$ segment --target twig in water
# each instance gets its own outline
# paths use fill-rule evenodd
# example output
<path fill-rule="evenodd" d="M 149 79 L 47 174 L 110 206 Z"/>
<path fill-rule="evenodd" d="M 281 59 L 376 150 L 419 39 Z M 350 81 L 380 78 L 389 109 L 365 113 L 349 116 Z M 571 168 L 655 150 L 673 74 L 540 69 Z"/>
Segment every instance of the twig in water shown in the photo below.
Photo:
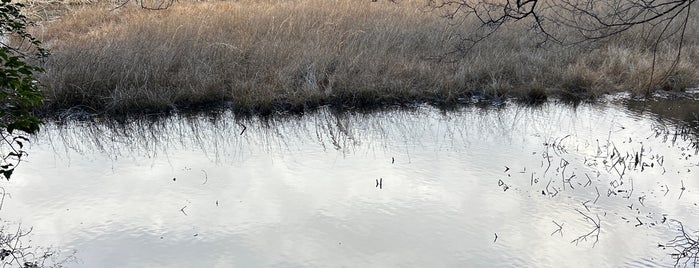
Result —
<path fill-rule="evenodd" d="M 185 204 L 185 206 L 180 209 L 180 210 L 183 214 L 187 216 L 187 213 L 183 210 L 187 207 Z"/>
<path fill-rule="evenodd" d="M 564 190 L 565 188 L 565 183 L 569 183 L 568 184 L 572 190 L 573 188 L 574 190 L 573 184 L 572 186 L 571 180 L 577 175 L 573 174 L 567 179 L 562 180 L 564 181 Z"/>
<path fill-rule="evenodd" d="M 203 185 L 207 183 L 208 181 L 208 175 L 205 170 L 202 169 L 201 171 L 204 173 L 205 177 L 205 179 L 203 183 L 201 184 Z"/>
<path fill-rule="evenodd" d="M 552 179 L 550 179 L 545 188 L 547 196 L 548 195 L 550 195 L 549 187 L 552 181 Z"/>
<path fill-rule="evenodd" d="M 565 223 L 561 224 L 556 223 L 558 222 L 552 221 L 558 228 L 551 233 L 551 237 L 552 236 L 556 233 L 558 232 L 561 236 L 561 237 L 563 236 L 562 232 L 562 228 L 564 224 Z"/>
<path fill-rule="evenodd" d="M 686 189 L 684 185 L 683 180 L 681 180 L 682 187 L 680 188 L 681 190 L 681 192 L 678 198 L 678 201 L 682 196 L 683 194 Z"/>
<path fill-rule="evenodd" d="M 582 202 L 582 204 L 588 212 L 590 212 L 589 208 L 587 204 L 588 203 L 592 201 L 588 200 L 584 202 Z"/>
<path fill-rule="evenodd" d="M 498 185 L 499 186 L 503 188 L 503 191 L 507 191 L 510 187 L 506 184 L 500 179 L 499 178 Z"/>
<path fill-rule="evenodd" d="M 676 231 L 680 233 L 672 240 L 664 246 L 671 248 L 677 252 L 669 255 L 676 260 L 674 267 L 678 267 L 680 265 L 680 261 L 684 260 L 684 267 L 688 266 L 689 262 L 693 262 L 693 266 L 696 266 L 697 262 L 699 259 L 699 237 L 696 238 L 697 232 L 691 232 L 686 230 L 681 222 L 676 220 L 670 220 L 670 224 L 671 223 L 677 224 Z"/>
<path fill-rule="evenodd" d="M 545 159 L 546 159 L 548 164 L 546 170 L 545 168 L 544 176 L 546 175 L 551 166 L 551 157 L 548 152 L 548 147 L 546 147 L 546 151 L 543 155 Z"/>
<path fill-rule="evenodd" d="M 237 124 L 241 126 L 242 128 L 243 126 L 243 128 L 239 135 L 243 135 L 247 128 L 245 125 L 239 122 Z"/>
<path fill-rule="evenodd" d="M 2 190 L 2 196 L 0 200 L 0 210 L 2 209 L 4 202 L 5 196 L 7 195 L 6 191 L 4 187 L 0 187 L 0 190 Z"/>
<path fill-rule="evenodd" d="M 633 184 L 634 180 L 631 178 L 629 178 L 630 184 L 631 184 L 631 188 L 629 192 L 628 190 L 628 195 L 623 198 L 630 198 L 634 190 L 634 182 Z"/>
<path fill-rule="evenodd" d="M 621 164 L 620 163 L 625 165 L 624 158 L 620 158 L 606 171 L 611 173 L 611 170 L 614 169 L 619 176 L 619 178 L 623 178 L 623 173 L 619 171 L 620 170 L 616 168 L 617 164 Z M 626 167 L 622 170 L 625 172 Z"/>
<path fill-rule="evenodd" d="M 596 216 L 596 220 L 593 218 L 577 209 L 575 209 L 578 213 L 585 217 L 585 219 L 593 223 L 593 227 L 594 227 L 591 231 L 587 233 L 582 235 L 571 241 L 571 243 L 575 243 L 577 246 L 579 242 L 583 241 L 587 241 L 588 238 L 593 238 L 595 239 L 593 243 L 592 247 L 596 247 L 595 246 L 599 240 L 599 236 L 601 228 L 601 220 L 597 214 Z"/>
<path fill-rule="evenodd" d="M 590 185 L 591 185 L 592 181 L 591 183 L 591 179 L 585 172 L 585 176 L 586 176 L 588 180 L 584 186 L 582 187 L 586 187 Z"/>
<path fill-rule="evenodd" d="M 566 182 L 565 175 L 565 171 L 569 163 L 567 160 L 563 159 L 561 159 L 559 163 L 559 169 L 562 168 L 561 174 L 563 190 L 566 190 L 565 186 Z M 572 188 L 572 185 L 571 186 Z"/>

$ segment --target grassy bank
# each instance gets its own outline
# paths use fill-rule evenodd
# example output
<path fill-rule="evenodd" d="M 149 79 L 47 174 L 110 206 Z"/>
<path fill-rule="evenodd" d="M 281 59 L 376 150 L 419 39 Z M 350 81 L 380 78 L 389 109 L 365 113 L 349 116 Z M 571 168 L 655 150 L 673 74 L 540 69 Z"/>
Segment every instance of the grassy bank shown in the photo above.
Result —
<path fill-rule="evenodd" d="M 653 59 L 649 44 L 632 41 L 637 33 L 631 32 L 587 47 L 548 47 L 540 50 L 522 25 L 512 25 L 473 49 L 471 53 L 439 62 L 435 58 L 451 51 L 462 36 L 470 31 L 471 24 L 451 24 L 435 12 L 427 12 L 423 0 L 403 1 L 398 5 L 386 1 L 316 0 L 244 0 L 217 2 L 179 2 L 165 11 L 149 11 L 130 6 L 112 11 L 106 5 L 88 5 L 74 8 L 57 20 L 36 28 L 38 35 L 52 52 L 40 80 L 46 87 L 46 112 L 76 108 L 102 113 L 121 113 L 191 108 L 223 103 L 239 111 L 266 113 L 275 110 L 297 111 L 325 104 L 359 106 L 420 101 L 435 102 L 455 102 L 471 96 L 507 96 L 538 99 L 545 95 L 570 96 L 594 96 L 610 92 L 627 91 L 639 93 L 646 90 Z M 677 90 L 699 84 L 699 25 L 699 16 L 694 16 L 680 61 L 667 82 L 654 88 Z M 655 68 L 656 72 L 666 71 L 677 53 L 670 43 L 662 43 Z"/>

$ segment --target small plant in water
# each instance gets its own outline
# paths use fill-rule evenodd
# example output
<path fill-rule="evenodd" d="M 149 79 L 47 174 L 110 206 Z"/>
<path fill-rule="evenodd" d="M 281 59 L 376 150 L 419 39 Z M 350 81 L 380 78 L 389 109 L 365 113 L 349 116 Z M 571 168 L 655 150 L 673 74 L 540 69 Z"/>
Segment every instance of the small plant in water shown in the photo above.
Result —
<path fill-rule="evenodd" d="M 22 228 L 20 223 L 15 227 L 10 228 L 11 224 L 5 223 L 0 229 L 0 260 L 2 263 L 2 267 L 17 267 L 28 268 L 51 267 L 64 267 L 65 264 L 75 261 L 75 252 L 66 257 L 61 257 L 58 251 L 52 248 L 34 247 L 28 244 L 28 238 L 33 228 L 26 229 Z"/>
<path fill-rule="evenodd" d="M 658 245 L 676 251 L 670 254 L 675 261 L 674 267 L 696 267 L 699 262 L 699 232 L 693 232 L 685 228 L 681 221 L 673 220 L 669 220 L 670 225 L 674 227 L 675 231 L 678 233 L 676 237 L 665 245 Z"/>

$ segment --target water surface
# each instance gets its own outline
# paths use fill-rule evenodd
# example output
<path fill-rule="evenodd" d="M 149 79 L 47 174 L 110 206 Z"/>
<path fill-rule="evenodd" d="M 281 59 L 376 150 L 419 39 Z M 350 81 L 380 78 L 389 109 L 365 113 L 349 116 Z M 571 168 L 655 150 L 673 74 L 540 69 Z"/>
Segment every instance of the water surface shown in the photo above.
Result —
<path fill-rule="evenodd" d="M 468 107 L 446 112 L 427 107 L 369 113 L 335 113 L 327 109 L 299 117 L 278 117 L 271 119 L 237 119 L 227 112 L 217 116 L 179 116 L 150 121 L 136 121 L 118 125 L 107 122 L 48 123 L 32 144 L 28 155 L 6 188 L 13 196 L 4 203 L 3 215 L 34 227 L 32 243 L 77 251 L 78 267 L 378 267 L 591 267 L 672 266 L 678 261 L 669 241 L 678 235 L 676 220 L 691 228 L 699 228 L 699 186 L 696 129 L 682 120 L 660 119 L 651 111 L 630 103 L 608 103 L 571 106 L 552 103 L 537 107 L 510 105 L 487 108 Z"/>

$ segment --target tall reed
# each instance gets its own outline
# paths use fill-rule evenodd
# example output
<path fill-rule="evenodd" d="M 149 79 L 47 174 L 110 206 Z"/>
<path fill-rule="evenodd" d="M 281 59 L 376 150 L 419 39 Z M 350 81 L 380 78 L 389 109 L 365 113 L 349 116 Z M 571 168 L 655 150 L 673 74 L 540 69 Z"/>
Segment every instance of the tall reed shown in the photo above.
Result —
<path fill-rule="evenodd" d="M 413 0 L 393 4 L 387 1 L 317 0 L 242 0 L 209 2 L 178 2 L 167 10 L 149 11 L 130 5 L 114 10 L 104 5 L 89 5 L 77 8 L 36 31 L 52 52 L 40 80 L 46 86 L 47 110 L 79 108 L 108 113 L 124 113 L 149 110 L 180 109 L 226 103 L 240 111 L 265 112 L 276 110 L 299 110 L 325 104 L 359 106 L 420 101 L 453 102 L 475 95 L 529 97 L 542 95 L 589 96 L 621 91 L 641 92 L 647 84 L 654 57 L 649 44 L 627 41 L 635 40 L 634 31 L 591 46 L 569 47 L 550 46 L 541 48 L 523 26 L 515 24 L 502 30 L 464 55 L 448 56 L 455 46 L 476 24 L 451 22 L 425 7 L 425 1 Z M 671 72 L 663 89 L 681 89 L 699 84 L 699 37 L 698 16 L 693 16 L 679 64 Z M 672 42 L 665 42 L 657 53 L 655 70 L 667 70 L 678 51 Z"/>

